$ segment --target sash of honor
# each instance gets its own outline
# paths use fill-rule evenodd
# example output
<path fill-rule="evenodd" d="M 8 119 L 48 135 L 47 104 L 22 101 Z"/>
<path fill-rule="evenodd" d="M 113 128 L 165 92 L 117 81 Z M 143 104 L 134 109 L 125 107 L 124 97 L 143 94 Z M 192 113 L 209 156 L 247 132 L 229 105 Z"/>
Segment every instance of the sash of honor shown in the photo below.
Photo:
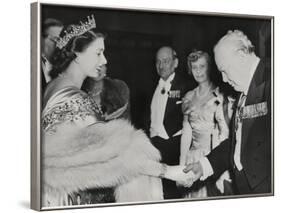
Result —
<path fill-rule="evenodd" d="M 242 119 L 249 119 L 258 117 L 266 115 L 268 112 L 267 102 L 263 102 L 259 103 L 242 107 L 241 112 L 240 110 L 239 118 Z"/>
<path fill-rule="evenodd" d="M 171 98 L 180 98 L 181 97 L 180 93 L 181 95 L 181 91 L 179 90 L 172 90 L 168 91 L 168 97 Z"/>

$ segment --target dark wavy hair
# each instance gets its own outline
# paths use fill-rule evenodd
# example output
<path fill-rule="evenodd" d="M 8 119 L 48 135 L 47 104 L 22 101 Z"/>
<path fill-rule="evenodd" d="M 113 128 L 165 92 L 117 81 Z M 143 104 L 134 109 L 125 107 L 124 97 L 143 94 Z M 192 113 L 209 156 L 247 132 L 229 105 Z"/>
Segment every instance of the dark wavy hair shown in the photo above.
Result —
<path fill-rule="evenodd" d="M 105 38 L 105 35 L 102 33 L 92 29 L 88 31 L 81 35 L 73 37 L 62 49 L 56 48 L 52 58 L 51 57 L 51 62 L 53 66 L 53 68 L 50 73 L 51 77 L 53 78 L 57 77 L 60 73 L 64 72 L 73 60 L 77 57 L 76 53 L 85 51 L 90 44 L 98 38 Z M 60 35 L 61 38 L 71 31 L 73 25 L 71 25 L 63 29 Z"/>

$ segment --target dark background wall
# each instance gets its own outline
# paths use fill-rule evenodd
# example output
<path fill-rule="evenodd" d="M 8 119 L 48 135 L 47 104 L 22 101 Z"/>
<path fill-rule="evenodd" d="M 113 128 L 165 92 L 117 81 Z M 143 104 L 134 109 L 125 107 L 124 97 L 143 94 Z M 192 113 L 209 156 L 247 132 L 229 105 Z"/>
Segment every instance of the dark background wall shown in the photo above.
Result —
<path fill-rule="evenodd" d="M 270 50 L 271 42 L 270 38 L 271 28 L 270 21 L 265 19 L 218 16 L 188 14 L 129 10 L 60 6 L 44 5 L 42 8 L 42 20 L 49 18 L 55 18 L 61 20 L 65 25 L 78 23 L 89 15 L 94 14 L 97 25 L 97 27 L 107 34 L 105 45 L 106 47 L 105 55 L 108 61 L 108 76 L 124 80 L 129 86 L 131 94 L 131 101 L 132 121 L 137 127 L 142 128 L 144 124 L 145 115 L 149 107 L 154 88 L 158 81 L 158 78 L 155 67 L 155 54 L 158 48 L 164 45 L 170 45 L 174 47 L 178 54 L 180 63 L 178 71 L 183 72 L 187 72 L 186 59 L 188 53 L 195 49 L 201 49 L 213 54 L 212 50 L 217 41 L 229 30 L 240 29 L 246 34 L 255 46 L 257 55 L 270 58 L 271 48 Z"/>

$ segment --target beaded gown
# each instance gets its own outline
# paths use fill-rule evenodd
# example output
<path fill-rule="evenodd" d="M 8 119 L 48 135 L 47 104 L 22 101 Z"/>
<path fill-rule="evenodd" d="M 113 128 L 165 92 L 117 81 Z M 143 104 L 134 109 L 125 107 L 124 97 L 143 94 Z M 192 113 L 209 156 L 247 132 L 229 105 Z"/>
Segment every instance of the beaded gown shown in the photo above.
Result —
<path fill-rule="evenodd" d="M 162 200 L 163 198 L 161 179 L 159 178 L 147 175 L 152 170 L 159 167 L 160 155 L 157 149 L 152 146 L 148 138 L 141 130 L 136 130 L 127 120 L 117 119 L 106 122 L 103 114 L 99 107 L 87 94 L 76 88 L 69 86 L 54 93 L 45 104 L 42 114 L 42 207 L 72 205 L 69 195 L 80 190 L 105 188 L 110 187 L 114 189 L 113 195 L 116 202 L 144 201 Z"/>

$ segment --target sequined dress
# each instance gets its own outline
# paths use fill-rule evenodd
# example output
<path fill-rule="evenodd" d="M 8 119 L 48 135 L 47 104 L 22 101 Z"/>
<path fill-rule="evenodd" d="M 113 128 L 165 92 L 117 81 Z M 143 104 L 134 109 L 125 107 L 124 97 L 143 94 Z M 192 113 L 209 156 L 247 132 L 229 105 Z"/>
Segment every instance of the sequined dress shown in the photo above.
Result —
<path fill-rule="evenodd" d="M 45 105 L 42 112 L 42 207 L 84 204 L 93 204 L 86 201 L 81 202 L 73 201 L 70 195 L 76 192 L 83 191 L 88 189 L 97 190 L 93 193 L 99 195 L 94 199 L 97 203 L 108 202 L 125 202 L 134 201 L 157 200 L 163 199 L 161 180 L 160 178 L 147 176 L 144 171 L 148 166 L 160 162 L 160 153 L 151 145 L 149 140 L 142 131 L 137 130 L 127 121 L 121 119 L 117 119 L 106 123 L 104 116 L 98 105 L 85 93 L 74 87 L 67 87 L 60 90 L 51 96 Z M 103 196 L 100 189 L 109 189 L 105 194 L 111 193 L 112 196 Z M 93 197 L 88 199 L 92 201 Z"/>

